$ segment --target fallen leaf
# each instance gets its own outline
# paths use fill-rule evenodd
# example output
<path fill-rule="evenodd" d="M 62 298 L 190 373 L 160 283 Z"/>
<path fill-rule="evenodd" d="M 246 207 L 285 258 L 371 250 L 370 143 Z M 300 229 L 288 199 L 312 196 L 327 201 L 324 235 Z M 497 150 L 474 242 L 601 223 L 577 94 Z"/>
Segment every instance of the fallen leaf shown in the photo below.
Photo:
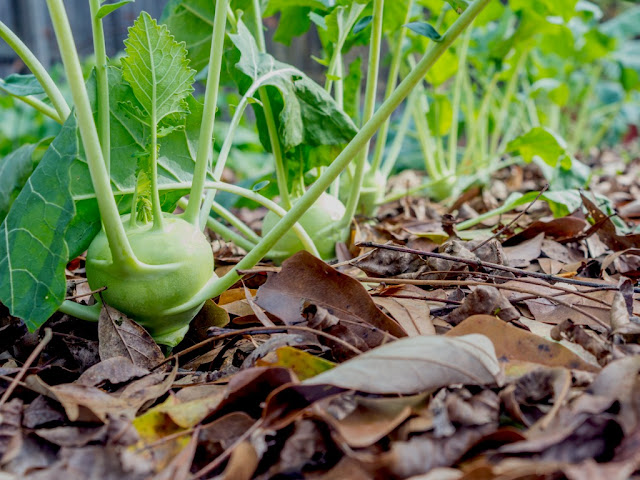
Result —
<path fill-rule="evenodd" d="M 134 365 L 129 358 L 121 356 L 115 356 L 104 360 L 86 370 L 74 383 L 78 385 L 95 386 L 100 386 L 105 383 L 115 385 L 127 382 L 135 378 L 139 378 L 149 374 L 148 370 L 139 366 Z"/>
<path fill-rule="evenodd" d="M 295 373 L 299 380 L 303 380 L 310 378 L 334 367 L 336 364 L 329 361 L 293 347 L 286 346 L 276 349 L 277 361 L 270 363 L 260 359 L 256 363 L 257 366 L 268 366 L 289 368 Z"/>
<path fill-rule="evenodd" d="M 440 336 L 421 336 L 402 339 L 376 348 L 345 362 L 330 370 L 305 381 L 304 384 L 326 384 L 365 392 L 383 394 L 410 394 L 434 390 L 441 387 L 456 384 L 490 385 L 502 383 L 502 372 L 491 341 L 483 335 L 471 335 L 458 338 L 451 338 Z"/>
<path fill-rule="evenodd" d="M 470 317 L 446 333 L 446 337 L 457 337 L 477 333 L 481 333 L 490 339 L 493 343 L 497 357 L 504 363 L 521 362 L 527 362 L 550 366 L 560 366 L 570 369 L 584 370 L 592 372 L 596 372 L 600 370 L 598 366 L 588 363 L 563 346 L 556 342 L 548 340 L 504 322 L 492 316 L 484 315 L 476 315 Z"/>
<path fill-rule="evenodd" d="M 113 357 L 122 356 L 130 359 L 133 364 L 142 368 L 151 369 L 164 360 L 164 355 L 149 333 L 142 327 L 121 313 L 111 307 L 104 305 L 101 311 L 98 326 L 100 360 L 106 360 Z"/>
<path fill-rule="evenodd" d="M 339 272 L 307 252 L 302 251 L 283 262 L 281 273 L 271 274 L 265 284 L 259 288 L 256 303 L 273 315 L 281 319 L 288 324 L 301 323 L 304 319 L 302 315 L 302 303 L 305 299 L 324 308 L 341 319 L 359 323 L 366 323 L 397 337 L 407 336 L 400 326 L 376 307 L 370 296 L 358 281 Z"/>
<path fill-rule="evenodd" d="M 376 296 L 372 298 L 377 305 L 386 309 L 407 333 L 408 336 L 425 335 L 435 335 L 435 328 L 430 319 L 429 305 L 424 300 Z"/>

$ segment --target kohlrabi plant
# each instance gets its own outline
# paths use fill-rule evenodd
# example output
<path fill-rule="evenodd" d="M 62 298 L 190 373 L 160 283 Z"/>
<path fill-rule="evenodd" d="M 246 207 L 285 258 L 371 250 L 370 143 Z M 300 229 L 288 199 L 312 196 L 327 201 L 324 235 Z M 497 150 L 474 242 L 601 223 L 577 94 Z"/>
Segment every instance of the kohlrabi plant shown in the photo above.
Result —
<path fill-rule="evenodd" d="M 429 49 L 376 110 L 369 86 L 363 121 L 359 130 L 330 94 L 295 67 L 281 63 L 265 52 L 260 1 L 198 0 L 172 1 L 166 27 L 143 12 L 130 28 L 120 66 L 107 66 L 102 18 L 127 2 L 104 4 L 99 0 L 90 0 L 96 67 L 85 81 L 62 0 L 46 0 L 74 103 L 68 105 L 55 83 L 30 51 L 4 24 L 0 24 L 1 35 L 25 62 L 46 94 L 33 106 L 46 110 L 64 124 L 13 203 L 0 228 L 0 301 L 34 330 L 57 310 L 88 320 L 98 320 L 102 300 L 140 322 L 158 342 L 173 346 L 182 339 L 192 318 L 207 299 L 216 297 L 240 279 L 238 270 L 250 268 L 266 256 L 283 257 L 302 247 L 320 256 L 332 257 L 336 241 L 345 240 L 363 182 L 367 144 L 442 54 L 490 1 L 473 1 Z M 241 118 L 248 104 L 254 108 L 260 140 L 274 158 L 280 204 L 261 195 L 258 188 L 247 189 L 220 181 Z M 260 237 L 214 199 L 218 190 L 252 199 L 275 213 L 267 221 Z M 101 290 L 95 305 L 87 306 L 65 299 L 65 265 L 86 249 L 86 272 L 91 289 Z M 236 241 L 249 252 L 234 268 L 219 279 L 214 273 L 213 255 L 203 231 L 205 227 Z M 242 96 L 233 112 L 221 150 L 214 154 L 212 143 L 220 88 L 224 79 L 232 79 Z M 356 185 L 345 209 L 337 198 L 325 194 L 352 162 Z M 373 35 L 378 53 L 384 1 L 373 1 Z M 192 96 L 196 71 L 206 69 L 206 83 L 203 104 Z M 308 185 L 307 173 L 320 170 L 320 174 Z M 210 217 L 212 210 L 228 224 Z M 178 204 L 184 212 L 175 213 Z"/>

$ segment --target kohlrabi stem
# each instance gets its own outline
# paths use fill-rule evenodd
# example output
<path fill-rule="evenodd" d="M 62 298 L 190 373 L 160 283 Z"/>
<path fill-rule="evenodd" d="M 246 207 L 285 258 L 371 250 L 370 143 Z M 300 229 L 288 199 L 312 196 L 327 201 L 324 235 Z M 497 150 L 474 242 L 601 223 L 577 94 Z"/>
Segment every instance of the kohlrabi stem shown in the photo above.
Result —
<path fill-rule="evenodd" d="M 233 242 L 238 246 L 248 251 L 252 249 L 261 238 L 255 234 L 252 230 L 236 217 L 225 209 L 225 211 L 238 220 L 243 227 L 243 229 L 248 229 L 256 237 L 256 241 L 249 240 L 229 228 L 225 225 L 213 218 L 207 216 L 202 223 L 206 225 L 211 230 L 227 241 Z M 180 198 L 178 205 L 182 208 L 186 208 L 187 204 L 186 200 Z M 214 206 L 219 205 L 214 202 Z"/>
<path fill-rule="evenodd" d="M 335 159 L 281 220 L 275 226 L 236 266 L 221 278 L 213 278 L 188 302 L 167 312 L 167 314 L 180 312 L 198 305 L 207 299 L 218 295 L 230 287 L 240 278 L 237 271 L 252 268 L 270 251 L 277 242 L 328 188 L 335 179 L 348 165 L 374 135 L 383 123 L 404 100 L 443 53 L 491 0 L 475 0 L 472 4 L 465 10 L 442 37 L 440 42 L 432 45 L 419 62 L 398 86 L 392 95 L 382 103 L 371 119 L 367 121 L 345 148 Z"/>
<path fill-rule="evenodd" d="M 47 2 L 59 47 L 67 78 L 70 85 L 76 110 L 78 125 L 83 143 L 103 225 L 108 241 L 114 263 L 133 266 L 139 263 L 128 241 L 111 188 L 110 181 L 103 158 L 100 144 L 78 56 L 73 39 L 69 23 L 62 0 L 47 0 Z"/>
<path fill-rule="evenodd" d="M 349 15 L 347 21 L 336 42 L 328 65 L 325 83 L 325 90 L 331 94 L 332 83 L 333 83 L 332 77 L 339 76 L 342 82 L 342 74 L 338 72 L 338 68 L 342 62 L 342 51 L 344 44 L 357 20 L 360 14 L 366 6 L 366 4 L 360 4 L 353 1 L 349 7 L 341 6 L 336 8 L 349 8 Z M 337 93 L 333 98 L 338 98 Z"/>
<path fill-rule="evenodd" d="M 453 118 L 448 140 L 448 175 L 456 175 L 457 163 L 458 131 L 459 114 L 464 76 L 467 76 L 467 57 L 471 35 L 471 29 L 468 29 L 462 37 L 462 42 L 459 60 L 458 70 L 454 82 L 454 89 L 452 105 Z"/>
<path fill-rule="evenodd" d="M 90 11 L 92 22 L 92 29 L 95 59 L 97 88 L 97 107 L 98 111 L 97 120 L 97 124 L 98 136 L 101 144 L 103 157 L 108 174 L 110 171 L 110 121 L 109 92 L 107 66 L 107 61 L 104 32 L 102 19 L 97 17 L 97 13 L 100 7 L 100 0 L 90 0 Z"/>
<path fill-rule="evenodd" d="M 370 121 L 374 114 L 375 108 L 377 89 L 377 79 L 379 71 L 379 67 L 382 37 L 382 29 L 384 5 L 384 0 L 374 0 L 371 40 L 370 44 L 368 62 L 367 81 L 365 89 L 365 100 L 362 123 L 365 124 Z M 344 216 L 339 222 L 341 228 L 345 228 L 350 224 L 357 209 L 364 176 L 369 148 L 369 140 L 366 140 L 356 158 L 355 171 L 349 193 Z"/>
<path fill-rule="evenodd" d="M 151 177 L 150 181 L 151 185 L 151 197 L 153 217 L 153 230 L 162 230 L 164 225 L 163 216 L 158 189 L 158 170 L 157 166 L 158 162 L 157 124 L 156 107 L 155 99 L 156 95 L 155 89 L 157 84 L 154 78 L 152 87 L 154 91 L 152 95 L 153 101 L 151 116 L 151 138 L 150 142 L 151 144 L 150 153 L 151 165 L 150 167 Z M 155 77 L 155 71 L 152 72 L 153 77 Z"/>
<path fill-rule="evenodd" d="M 392 60 L 389 69 L 385 94 L 385 99 L 389 97 L 397 85 L 402 59 L 402 49 L 404 41 L 406 37 L 407 27 L 401 26 L 397 36 L 396 43 L 393 49 L 392 56 Z M 389 118 L 380 129 L 376 137 L 375 148 L 372 161 L 371 172 L 378 170 L 382 162 L 385 150 L 390 122 Z M 403 24 L 408 23 L 413 5 L 413 0 L 409 0 L 407 3 L 405 16 Z"/>
<path fill-rule="evenodd" d="M 624 101 L 620 101 L 610 106 L 616 107 L 611 112 L 607 112 L 608 116 L 606 120 L 602 121 L 599 128 L 594 135 L 592 135 L 588 142 L 584 145 L 584 151 L 588 153 L 590 149 L 594 147 L 599 145 L 602 140 L 611 127 L 611 126 L 622 109 L 624 105 Z"/>
<path fill-rule="evenodd" d="M 234 136 L 246 108 L 254 94 L 263 84 L 273 77 L 277 76 L 284 73 L 296 73 L 297 70 L 293 68 L 281 68 L 267 73 L 256 79 L 245 93 L 236 108 L 231 121 L 214 169 L 212 174 L 214 181 L 220 181 L 227 160 L 233 143 Z M 203 230 L 216 194 L 216 189 L 209 189 L 206 195 L 200 211 L 200 222 L 201 230 Z"/>
<path fill-rule="evenodd" d="M 85 321 L 98 322 L 102 306 L 101 302 L 90 306 L 85 305 L 69 300 L 65 300 L 57 310 L 63 313 Z"/>
<path fill-rule="evenodd" d="M 489 153 L 492 157 L 496 155 L 499 142 L 507 117 L 513 96 L 515 95 L 518 80 L 525 66 L 529 51 L 527 49 L 520 53 L 511 73 L 506 87 L 505 92 L 491 138 L 490 142 Z"/>
<path fill-rule="evenodd" d="M 412 110 L 410 106 L 415 98 L 415 89 L 409 97 L 409 99 L 405 104 L 405 109 L 402 115 L 396 134 L 382 165 L 381 170 L 385 178 L 389 177 L 393 169 L 401 151 L 409 126 L 412 114 Z"/>
<path fill-rule="evenodd" d="M 589 75 L 590 80 L 582 100 L 576 119 L 570 140 L 569 141 L 572 153 L 576 153 L 580 148 L 580 146 L 584 137 L 590 113 L 591 104 L 594 98 L 597 85 L 599 84 L 603 69 L 602 64 L 598 64 L 591 72 L 590 77 Z"/>
<path fill-rule="evenodd" d="M 286 209 L 291 208 L 291 202 L 287 184 L 287 180 L 283 155 L 274 115 L 266 87 L 259 88 L 260 101 L 262 105 L 275 165 L 276 179 L 279 191 L 282 206 Z M 253 33 L 259 52 L 264 53 L 266 49 L 264 33 L 262 23 L 262 16 L 260 0 L 253 0 L 253 19 L 255 30 Z"/>
<path fill-rule="evenodd" d="M 216 202 L 211 205 L 211 210 L 228 222 L 231 226 L 235 227 L 238 231 L 253 243 L 257 244 L 262 238 L 257 234 L 247 225 L 235 215 L 224 207 Z"/>
<path fill-rule="evenodd" d="M 215 14 L 205 94 L 205 98 L 193 179 L 188 205 L 183 218 L 197 227 L 204 186 L 209 165 L 209 159 L 212 152 L 212 143 L 219 88 L 225 30 L 229 0 L 216 0 Z"/>
<path fill-rule="evenodd" d="M 210 217 L 208 217 L 205 222 L 207 227 L 225 240 L 233 243 L 246 251 L 250 251 L 256 244 L 237 233 L 215 219 Z"/>
<path fill-rule="evenodd" d="M 45 103 L 39 99 L 33 96 L 29 95 L 30 96 L 16 96 L 14 97 L 22 101 L 37 110 L 41 113 L 51 118 L 60 124 L 64 124 L 64 119 L 61 119 L 57 111 L 49 105 Z"/>
<path fill-rule="evenodd" d="M 66 120 L 70 113 L 70 109 L 59 89 L 44 67 L 30 50 L 11 30 L 7 25 L 0 21 L 0 37 L 4 39 L 7 43 L 21 58 L 40 83 L 56 111 L 60 119 Z"/>

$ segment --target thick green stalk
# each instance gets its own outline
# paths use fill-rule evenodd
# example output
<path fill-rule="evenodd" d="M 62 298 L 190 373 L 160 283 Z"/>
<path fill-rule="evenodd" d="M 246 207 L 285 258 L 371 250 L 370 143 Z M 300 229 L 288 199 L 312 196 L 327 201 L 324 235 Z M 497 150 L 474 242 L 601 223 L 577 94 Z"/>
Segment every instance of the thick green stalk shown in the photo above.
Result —
<path fill-rule="evenodd" d="M 505 92 L 491 138 L 489 151 L 492 157 L 496 155 L 499 142 L 507 117 L 512 100 L 516 92 L 516 88 L 518 84 L 518 80 L 524 69 L 526 61 L 528 56 L 529 50 L 525 50 L 519 54 L 519 56 L 508 81 Z"/>
<path fill-rule="evenodd" d="M 237 246 L 247 251 L 249 251 L 254 248 L 256 244 L 237 233 L 212 217 L 208 217 L 206 220 L 206 226 L 226 241 L 234 243 Z"/>
<path fill-rule="evenodd" d="M 581 103 L 577 116 L 570 141 L 571 150 L 574 153 L 579 150 L 584 138 L 590 113 L 591 104 L 595 95 L 595 90 L 599 82 L 602 75 L 603 67 L 601 63 L 592 70 L 590 77 L 590 81 Z"/>
<path fill-rule="evenodd" d="M 102 152 L 107 171 L 110 172 L 110 121 L 109 98 L 109 92 L 107 68 L 107 61 L 104 32 L 102 19 L 97 17 L 97 13 L 100 7 L 100 0 L 90 0 L 90 10 L 92 21 L 92 29 L 96 67 L 97 93 L 97 106 L 98 110 L 97 123 L 98 136 L 102 147 Z"/>
<path fill-rule="evenodd" d="M 49 9 L 66 75 L 70 85 L 78 119 L 78 125 L 83 143 L 101 217 L 108 240 L 114 262 L 134 267 L 139 264 L 127 238 L 111 188 L 109 177 L 106 169 L 89 99 L 85 86 L 81 68 L 65 9 L 62 0 L 46 0 Z"/>
<path fill-rule="evenodd" d="M 335 45 L 328 65 L 325 83 L 325 90 L 329 93 L 331 93 L 332 85 L 333 82 L 332 77 L 338 76 L 340 78 L 339 83 L 342 83 L 342 74 L 338 70 L 342 62 L 342 51 L 344 44 L 357 20 L 360 14 L 366 6 L 365 4 L 359 4 L 354 2 L 350 7 L 337 7 L 340 8 L 350 8 L 348 20 Z M 334 98 L 338 98 L 337 93 Z"/>
<path fill-rule="evenodd" d="M 402 47 L 406 37 L 407 27 L 401 26 L 397 36 L 396 43 L 393 49 L 392 56 L 392 60 L 389 69 L 385 94 L 385 99 L 389 97 L 397 85 L 402 61 Z M 382 162 L 387 140 L 390 122 L 389 118 L 380 129 L 376 137 L 375 148 L 372 161 L 371 172 L 375 172 L 380 166 Z M 413 5 L 413 0 L 407 1 L 407 8 L 403 24 L 409 23 L 410 15 Z"/>
<path fill-rule="evenodd" d="M 193 179 L 188 205 L 184 215 L 185 219 L 194 225 L 198 226 L 201 201 L 204 190 L 210 155 L 212 151 L 212 142 L 219 89 L 223 47 L 229 0 L 216 0 L 215 15 L 205 94 L 205 98 Z"/>
<path fill-rule="evenodd" d="M 379 69 L 382 35 L 383 12 L 384 8 L 384 0 L 374 0 L 373 11 L 372 31 L 368 62 L 367 81 L 365 89 L 365 100 L 362 123 L 365 124 L 370 121 L 374 114 L 377 89 L 377 81 Z M 357 209 L 364 176 L 369 148 L 369 140 L 367 140 L 358 154 L 356 158 L 356 165 L 351 188 L 348 198 L 344 215 L 340 222 L 341 227 L 346 227 L 350 224 Z"/>
<path fill-rule="evenodd" d="M 266 87 L 259 88 L 259 96 L 262 104 L 268 131 L 269 138 L 274 159 L 276 175 L 276 179 L 279 191 L 282 206 L 286 209 L 291 208 L 291 202 L 287 184 L 287 180 L 283 155 L 274 115 L 268 95 Z M 260 0 L 253 0 L 253 5 L 252 12 L 254 16 L 253 20 L 255 29 L 253 33 L 259 51 L 263 53 L 266 51 L 265 38 L 262 23 Z"/>
<path fill-rule="evenodd" d="M 381 170 L 385 178 L 389 177 L 393 169 L 401 151 L 406 135 L 409 129 L 409 125 L 412 114 L 412 110 L 410 106 L 415 100 L 415 90 L 409 97 L 409 99 L 405 105 L 405 109 L 402 115 L 396 134 L 389 150 L 381 167 Z"/>
<path fill-rule="evenodd" d="M 605 107 L 613 107 L 611 112 L 607 112 L 608 117 L 603 121 L 601 123 L 599 128 L 594 135 L 592 135 L 588 142 L 585 144 L 584 149 L 585 152 L 589 152 L 593 147 L 598 146 L 604 137 L 611 127 L 611 126 L 622 109 L 624 105 L 625 101 L 621 101 L 612 105 L 608 105 Z"/>
<path fill-rule="evenodd" d="M 57 86 L 44 67 L 29 49 L 4 23 L 0 21 L 0 37 L 4 39 L 7 43 L 21 58 L 29 69 L 39 81 L 52 104 L 58 113 L 58 115 L 63 121 L 70 115 L 70 109 L 66 101 Z"/>
<path fill-rule="evenodd" d="M 157 230 L 162 230 L 164 224 L 158 189 L 158 167 L 157 169 L 158 157 L 157 128 L 156 104 L 155 100 L 156 94 L 155 90 L 156 86 L 155 76 L 155 72 L 152 70 L 153 82 L 153 90 L 152 97 L 154 100 L 151 115 L 151 150 L 150 155 L 151 161 L 151 165 L 150 169 L 151 173 L 151 195 L 153 218 L 153 228 Z"/>
<path fill-rule="evenodd" d="M 467 75 L 467 57 L 471 35 L 471 29 L 468 29 L 462 37 L 462 44 L 459 59 L 459 65 L 454 84 L 454 89 L 452 105 L 453 119 L 449 136 L 448 152 L 449 156 L 448 161 L 448 175 L 456 175 L 457 161 L 458 131 L 459 114 L 463 82 L 463 77 Z"/>
<path fill-rule="evenodd" d="M 231 270 L 221 278 L 213 278 L 191 300 L 167 313 L 180 312 L 198 305 L 207 299 L 217 296 L 241 278 L 237 271 L 254 267 L 273 247 L 277 242 L 312 205 L 370 140 L 384 122 L 404 100 L 442 54 L 491 0 L 475 0 L 460 16 L 442 37 L 440 42 L 431 46 L 417 65 L 398 86 L 394 92 L 378 109 L 370 120 L 366 122 L 352 140 L 324 172 L 272 230 Z"/>
<path fill-rule="evenodd" d="M 29 95 L 30 96 L 16 96 L 14 97 L 22 101 L 37 110 L 41 113 L 51 118 L 58 123 L 63 124 L 65 120 L 60 118 L 58 112 L 53 108 L 39 99 L 33 96 Z"/>
<path fill-rule="evenodd" d="M 211 207 L 212 211 L 221 217 L 234 227 L 243 235 L 253 243 L 257 244 L 262 238 L 257 234 L 246 224 L 235 215 L 224 207 L 216 202 L 213 202 Z"/>
<path fill-rule="evenodd" d="M 243 96 L 236 108 L 231 121 L 214 169 L 212 174 L 214 181 L 220 181 L 224 169 L 233 143 L 234 136 L 246 108 L 254 94 L 263 84 L 275 76 L 285 73 L 294 73 L 297 71 L 293 68 L 285 68 L 272 71 L 256 79 Z M 203 230 L 213 202 L 215 198 L 216 189 L 209 189 L 205 197 L 200 213 L 200 224 L 201 230 Z"/>

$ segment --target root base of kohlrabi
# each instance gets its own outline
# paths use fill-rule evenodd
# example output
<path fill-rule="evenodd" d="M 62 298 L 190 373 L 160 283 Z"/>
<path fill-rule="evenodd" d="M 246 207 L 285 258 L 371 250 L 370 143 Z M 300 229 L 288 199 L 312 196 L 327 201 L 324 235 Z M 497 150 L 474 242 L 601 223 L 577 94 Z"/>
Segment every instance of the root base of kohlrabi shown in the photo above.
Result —
<path fill-rule="evenodd" d="M 346 241 L 349 232 L 348 228 L 340 228 L 339 224 L 345 212 L 345 207 L 338 199 L 324 192 L 313 205 L 304 213 L 299 222 L 312 239 L 321 257 L 326 260 L 335 257 L 335 244 L 341 241 Z M 287 258 L 299 251 L 305 249 L 293 230 L 289 230 L 276 244 L 267 257 L 279 261 Z M 270 211 L 265 217 L 263 223 L 263 235 L 269 233 L 280 219 L 278 215 Z"/>
<path fill-rule="evenodd" d="M 168 316 L 165 312 L 185 303 L 207 283 L 213 275 L 214 262 L 210 244 L 203 234 L 189 223 L 175 216 L 166 214 L 162 230 L 154 230 L 151 223 L 127 228 L 127 237 L 141 267 L 114 264 L 104 230 L 92 241 L 87 254 L 86 270 L 90 288 L 95 289 L 108 287 L 100 294 L 106 303 L 134 319 L 149 331 L 157 342 L 173 346 L 179 342 L 188 328 L 189 323 L 200 309 L 202 304 Z M 126 226 L 127 218 L 123 217 Z"/>

